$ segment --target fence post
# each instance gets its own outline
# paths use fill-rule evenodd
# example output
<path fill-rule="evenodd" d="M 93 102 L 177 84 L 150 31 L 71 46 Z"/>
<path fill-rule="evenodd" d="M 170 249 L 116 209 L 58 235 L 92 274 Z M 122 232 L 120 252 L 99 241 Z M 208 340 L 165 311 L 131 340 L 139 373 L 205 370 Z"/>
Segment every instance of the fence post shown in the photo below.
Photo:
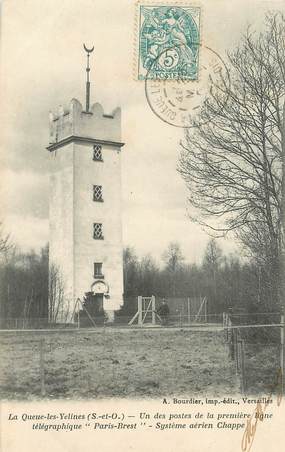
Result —
<path fill-rule="evenodd" d="M 77 299 L 74 311 L 76 311 L 76 309 L 78 309 L 77 314 L 77 327 L 79 330 L 80 326 L 80 308 L 79 304 L 78 299 Z"/>
<path fill-rule="evenodd" d="M 226 341 L 226 325 L 225 312 L 223 312 L 222 316 L 223 332 L 223 336 Z"/>
<path fill-rule="evenodd" d="M 41 339 L 40 342 L 40 374 L 41 392 L 41 396 L 45 396 L 46 392 L 45 391 L 45 378 L 44 359 L 44 347 L 45 343 L 44 339 Z"/>
<path fill-rule="evenodd" d="M 232 349 L 233 351 L 232 358 L 235 362 L 236 372 L 237 374 L 237 343 L 238 345 L 237 340 L 237 331 L 235 328 L 233 331 L 233 349 Z"/>
<path fill-rule="evenodd" d="M 229 314 L 225 313 L 225 319 L 226 335 L 226 340 L 227 344 L 229 340 L 229 336 L 228 321 L 228 315 Z"/>
<path fill-rule="evenodd" d="M 143 310 L 142 301 L 142 296 L 138 296 L 138 325 L 141 326 L 143 325 L 142 319 L 143 321 L 143 317 L 142 308 Z"/>
<path fill-rule="evenodd" d="M 232 342 L 233 332 L 232 327 L 231 329 L 232 324 L 231 319 L 228 313 L 227 316 L 227 340 L 228 342 Z"/>
<path fill-rule="evenodd" d="M 151 305 L 152 313 L 152 324 L 155 325 L 156 323 L 156 313 L 155 315 L 156 307 L 156 302 L 155 297 L 156 296 L 152 295 L 152 301 Z"/>
<path fill-rule="evenodd" d="M 284 392 L 284 369 L 284 339 L 285 331 L 284 316 L 282 313 L 281 318 L 281 324 L 280 341 L 281 345 L 280 350 L 280 359 L 281 377 L 281 393 L 283 396 Z"/>
<path fill-rule="evenodd" d="M 242 394 L 245 394 L 246 389 L 245 372 L 245 350 L 244 341 L 245 340 L 241 339 L 241 376 L 241 388 Z"/>
<path fill-rule="evenodd" d="M 229 337 L 229 342 L 230 354 L 231 360 L 234 360 L 235 358 L 235 329 L 232 329 L 231 327 Z M 229 325 L 232 326 L 231 322 L 229 322 Z"/>
<path fill-rule="evenodd" d="M 188 318 L 188 325 L 190 325 L 191 321 L 190 308 L 191 310 L 190 305 L 190 300 L 188 296 L 187 301 L 187 306 L 188 310 L 187 308 Z"/>
<path fill-rule="evenodd" d="M 241 339 L 238 337 L 239 335 L 237 330 L 236 337 L 236 342 L 235 349 L 236 347 L 235 355 L 236 369 L 236 373 L 238 374 L 240 370 L 240 364 L 241 346 Z"/>

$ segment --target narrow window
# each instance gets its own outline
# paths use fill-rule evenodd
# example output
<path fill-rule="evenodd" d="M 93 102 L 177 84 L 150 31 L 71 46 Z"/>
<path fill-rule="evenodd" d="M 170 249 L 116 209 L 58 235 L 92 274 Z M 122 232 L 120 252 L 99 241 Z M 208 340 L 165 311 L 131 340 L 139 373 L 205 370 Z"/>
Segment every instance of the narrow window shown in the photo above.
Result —
<path fill-rule="evenodd" d="M 96 161 L 100 161 L 104 160 L 102 158 L 102 146 L 100 145 L 94 145 L 93 148 L 93 160 Z"/>
<path fill-rule="evenodd" d="M 103 232 L 102 223 L 93 223 L 93 238 L 96 239 L 103 239 Z"/>
<path fill-rule="evenodd" d="M 93 201 L 97 201 L 102 202 L 103 200 L 102 190 L 102 186 L 98 185 L 93 185 Z"/>
<path fill-rule="evenodd" d="M 102 269 L 102 263 L 95 262 L 94 265 L 94 278 L 102 278 L 104 277 Z"/>

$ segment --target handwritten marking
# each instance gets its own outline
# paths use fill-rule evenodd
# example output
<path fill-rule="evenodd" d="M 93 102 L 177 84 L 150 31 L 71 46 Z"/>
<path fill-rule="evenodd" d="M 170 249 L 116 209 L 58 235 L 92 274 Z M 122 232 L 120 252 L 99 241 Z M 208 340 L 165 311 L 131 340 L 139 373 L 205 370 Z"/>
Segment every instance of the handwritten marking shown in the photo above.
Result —
<path fill-rule="evenodd" d="M 253 442 L 256 432 L 259 421 L 263 422 L 264 418 L 264 414 L 269 404 L 265 402 L 263 404 L 258 401 L 256 407 L 251 417 L 247 421 L 245 430 L 242 439 L 241 444 L 241 448 L 243 452 L 249 452 L 252 446 Z M 271 399 L 272 396 L 275 389 L 277 389 L 277 406 L 280 406 L 283 396 L 282 391 L 283 383 L 282 385 L 283 379 L 282 370 L 280 367 L 277 373 L 277 378 L 275 384 L 269 386 L 270 394 L 267 400 Z"/>

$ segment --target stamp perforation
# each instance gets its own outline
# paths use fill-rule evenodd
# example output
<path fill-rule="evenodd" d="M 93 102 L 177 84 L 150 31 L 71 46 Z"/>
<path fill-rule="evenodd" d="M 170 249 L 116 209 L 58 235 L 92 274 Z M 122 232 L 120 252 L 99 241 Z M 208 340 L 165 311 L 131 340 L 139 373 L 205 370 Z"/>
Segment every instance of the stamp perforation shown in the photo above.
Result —
<path fill-rule="evenodd" d="M 133 41 L 134 45 L 133 54 L 133 66 L 132 64 L 133 79 L 136 80 L 143 81 L 144 78 L 139 78 L 140 52 L 140 19 L 141 21 L 140 9 L 142 6 L 151 7 L 157 7 L 161 6 L 176 7 L 191 9 L 192 8 L 197 11 L 199 8 L 199 20 L 198 25 L 199 41 L 199 45 L 201 45 L 203 38 L 203 7 L 201 3 L 196 1 L 192 2 L 184 1 L 180 0 L 168 1 L 170 0 L 163 1 L 139 0 L 134 3 L 134 32 Z M 198 58 L 197 68 L 199 68 L 200 62 Z M 197 80 L 193 77 L 193 81 Z"/>

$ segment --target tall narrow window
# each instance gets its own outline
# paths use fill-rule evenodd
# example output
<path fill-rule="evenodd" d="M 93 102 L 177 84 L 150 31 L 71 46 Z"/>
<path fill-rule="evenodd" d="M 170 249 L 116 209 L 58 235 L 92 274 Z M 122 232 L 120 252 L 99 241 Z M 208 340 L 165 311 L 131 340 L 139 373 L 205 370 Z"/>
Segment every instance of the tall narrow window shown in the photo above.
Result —
<path fill-rule="evenodd" d="M 93 146 L 93 160 L 96 161 L 100 161 L 104 160 L 102 158 L 102 146 L 97 144 Z"/>
<path fill-rule="evenodd" d="M 103 278 L 104 276 L 103 274 L 102 263 L 95 262 L 94 265 L 94 278 Z"/>
<path fill-rule="evenodd" d="M 102 186 L 98 185 L 93 185 L 93 201 L 97 201 L 101 202 L 103 201 Z"/>
<path fill-rule="evenodd" d="M 103 232 L 102 223 L 93 223 L 93 238 L 96 239 L 103 239 Z"/>

